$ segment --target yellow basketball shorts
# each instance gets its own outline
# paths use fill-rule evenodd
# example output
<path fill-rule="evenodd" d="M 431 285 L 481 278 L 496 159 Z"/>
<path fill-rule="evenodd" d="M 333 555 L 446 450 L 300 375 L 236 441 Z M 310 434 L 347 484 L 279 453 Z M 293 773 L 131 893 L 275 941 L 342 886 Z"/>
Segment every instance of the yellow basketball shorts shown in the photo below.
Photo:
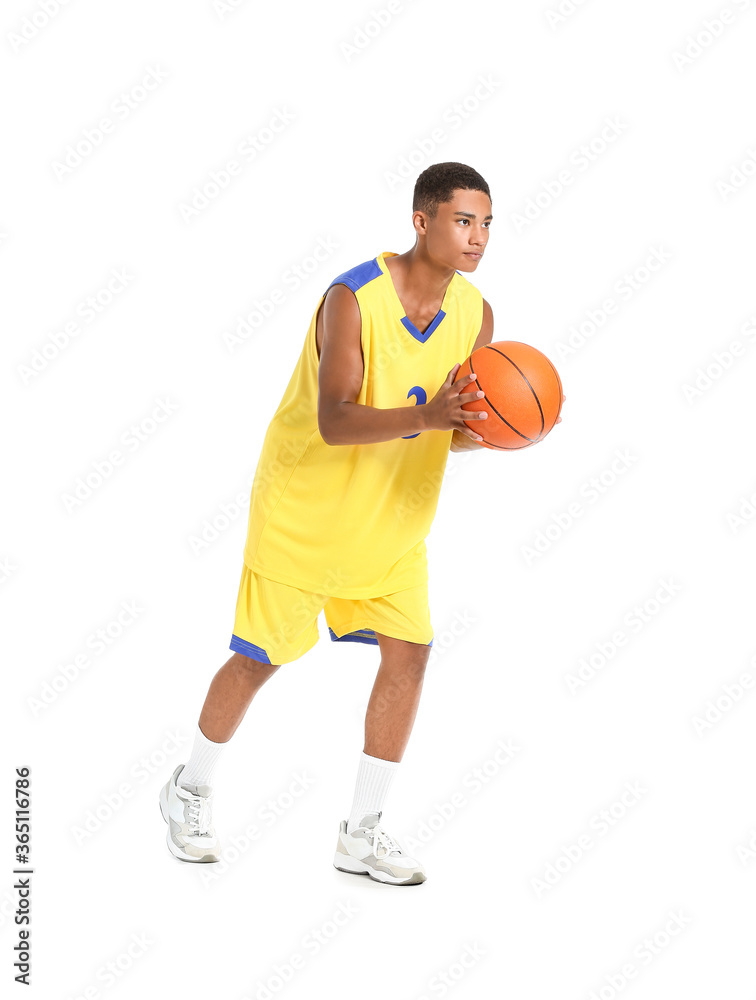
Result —
<path fill-rule="evenodd" d="M 332 597 L 326 594 L 316 594 L 261 577 L 244 564 L 239 587 L 230 649 L 270 665 L 279 665 L 299 658 L 316 644 L 319 638 L 317 619 L 323 610 L 331 640 L 378 644 L 376 633 L 430 646 L 433 640 L 433 632 L 430 620 L 427 584 L 382 597 L 356 600 Z"/>

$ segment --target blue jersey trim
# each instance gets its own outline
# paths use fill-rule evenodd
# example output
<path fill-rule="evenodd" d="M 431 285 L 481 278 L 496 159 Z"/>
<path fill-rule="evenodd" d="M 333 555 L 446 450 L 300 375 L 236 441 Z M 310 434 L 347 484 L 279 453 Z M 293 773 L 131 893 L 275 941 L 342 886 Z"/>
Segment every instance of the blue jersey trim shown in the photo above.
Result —
<path fill-rule="evenodd" d="M 412 336 L 421 343 L 425 343 L 441 322 L 447 313 L 440 309 L 438 313 L 424 333 L 421 333 L 417 328 L 406 316 L 402 318 L 401 322 Z"/>
<path fill-rule="evenodd" d="M 335 284 L 344 283 L 354 292 L 365 285 L 370 281 L 380 276 L 382 272 L 376 258 L 369 261 L 364 262 L 346 271 L 339 275 L 331 282 L 326 291 Z"/>
<path fill-rule="evenodd" d="M 334 631 L 328 626 L 330 637 L 333 641 L 350 641 L 368 643 L 378 645 L 378 641 L 376 636 L 374 630 L 364 629 L 355 630 L 340 637 L 336 635 Z M 427 645 L 431 647 L 433 643 L 433 638 Z"/>
<path fill-rule="evenodd" d="M 330 638 L 334 641 L 348 641 L 365 643 L 378 645 L 378 641 L 375 635 L 374 631 L 364 629 L 348 633 L 340 637 L 336 635 L 329 625 L 329 630 Z"/>
<path fill-rule="evenodd" d="M 267 664 L 272 664 L 267 653 L 263 648 L 256 645 L 233 634 L 229 648 L 244 655 Z"/>

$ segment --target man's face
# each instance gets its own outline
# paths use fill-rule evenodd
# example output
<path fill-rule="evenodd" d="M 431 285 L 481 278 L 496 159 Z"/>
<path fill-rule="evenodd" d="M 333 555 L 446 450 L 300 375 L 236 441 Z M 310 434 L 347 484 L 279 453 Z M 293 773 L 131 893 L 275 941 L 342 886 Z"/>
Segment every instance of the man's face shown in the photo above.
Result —
<path fill-rule="evenodd" d="M 485 249 L 489 236 L 489 227 L 491 219 L 491 201 L 484 192 L 456 188 L 451 201 L 440 204 L 435 220 L 423 215 L 426 222 L 426 248 L 431 257 L 459 271 L 474 272 Z"/>

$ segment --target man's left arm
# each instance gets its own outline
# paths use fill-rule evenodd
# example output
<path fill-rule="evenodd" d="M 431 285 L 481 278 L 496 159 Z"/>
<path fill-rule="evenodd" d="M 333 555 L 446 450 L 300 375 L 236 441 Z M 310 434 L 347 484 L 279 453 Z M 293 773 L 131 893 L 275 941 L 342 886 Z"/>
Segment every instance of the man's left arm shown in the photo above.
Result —
<path fill-rule="evenodd" d="M 483 313 L 481 329 L 473 347 L 473 352 L 484 345 L 490 344 L 492 340 L 494 323 L 492 310 L 489 303 L 483 298 Z M 475 441 L 455 428 L 453 432 L 450 450 L 454 452 L 472 450 L 481 450 L 484 446 L 480 443 Z"/>

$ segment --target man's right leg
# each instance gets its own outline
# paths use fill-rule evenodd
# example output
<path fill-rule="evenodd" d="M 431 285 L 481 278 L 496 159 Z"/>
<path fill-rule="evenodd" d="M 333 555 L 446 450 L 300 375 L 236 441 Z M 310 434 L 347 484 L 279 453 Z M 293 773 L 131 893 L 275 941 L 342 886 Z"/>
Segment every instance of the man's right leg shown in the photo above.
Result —
<path fill-rule="evenodd" d="M 212 823 L 211 811 L 212 795 L 211 777 L 220 752 L 239 726 L 255 694 L 279 666 L 258 661 L 235 651 L 232 656 L 213 677 L 201 712 L 191 755 L 186 764 L 177 767 L 160 795 L 161 812 L 168 825 L 167 841 L 170 852 L 181 860 L 193 862 L 215 862 L 220 860 L 220 843 Z"/>
<path fill-rule="evenodd" d="M 207 862 L 220 860 L 220 843 L 212 824 L 212 773 L 220 755 L 240 724 L 255 694 L 281 663 L 288 663 L 303 655 L 318 641 L 317 616 L 328 600 L 328 595 L 315 594 L 259 577 L 244 564 L 239 587 L 231 645 L 233 654 L 212 679 L 195 731 L 193 748 L 187 764 L 179 764 L 161 792 L 161 811 L 168 825 L 167 843 L 172 854 L 181 860 Z"/>
<path fill-rule="evenodd" d="M 216 743 L 226 743 L 238 728 L 255 694 L 279 667 L 252 659 L 236 651 L 213 677 L 199 719 L 199 727 L 206 738 Z"/>
<path fill-rule="evenodd" d="M 254 696 L 267 679 L 277 670 L 278 666 L 265 663 L 236 651 L 215 675 L 210 685 L 195 732 L 191 754 L 178 779 L 183 786 L 211 784 L 214 769 L 224 745 L 229 741 L 240 724 Z"/>

